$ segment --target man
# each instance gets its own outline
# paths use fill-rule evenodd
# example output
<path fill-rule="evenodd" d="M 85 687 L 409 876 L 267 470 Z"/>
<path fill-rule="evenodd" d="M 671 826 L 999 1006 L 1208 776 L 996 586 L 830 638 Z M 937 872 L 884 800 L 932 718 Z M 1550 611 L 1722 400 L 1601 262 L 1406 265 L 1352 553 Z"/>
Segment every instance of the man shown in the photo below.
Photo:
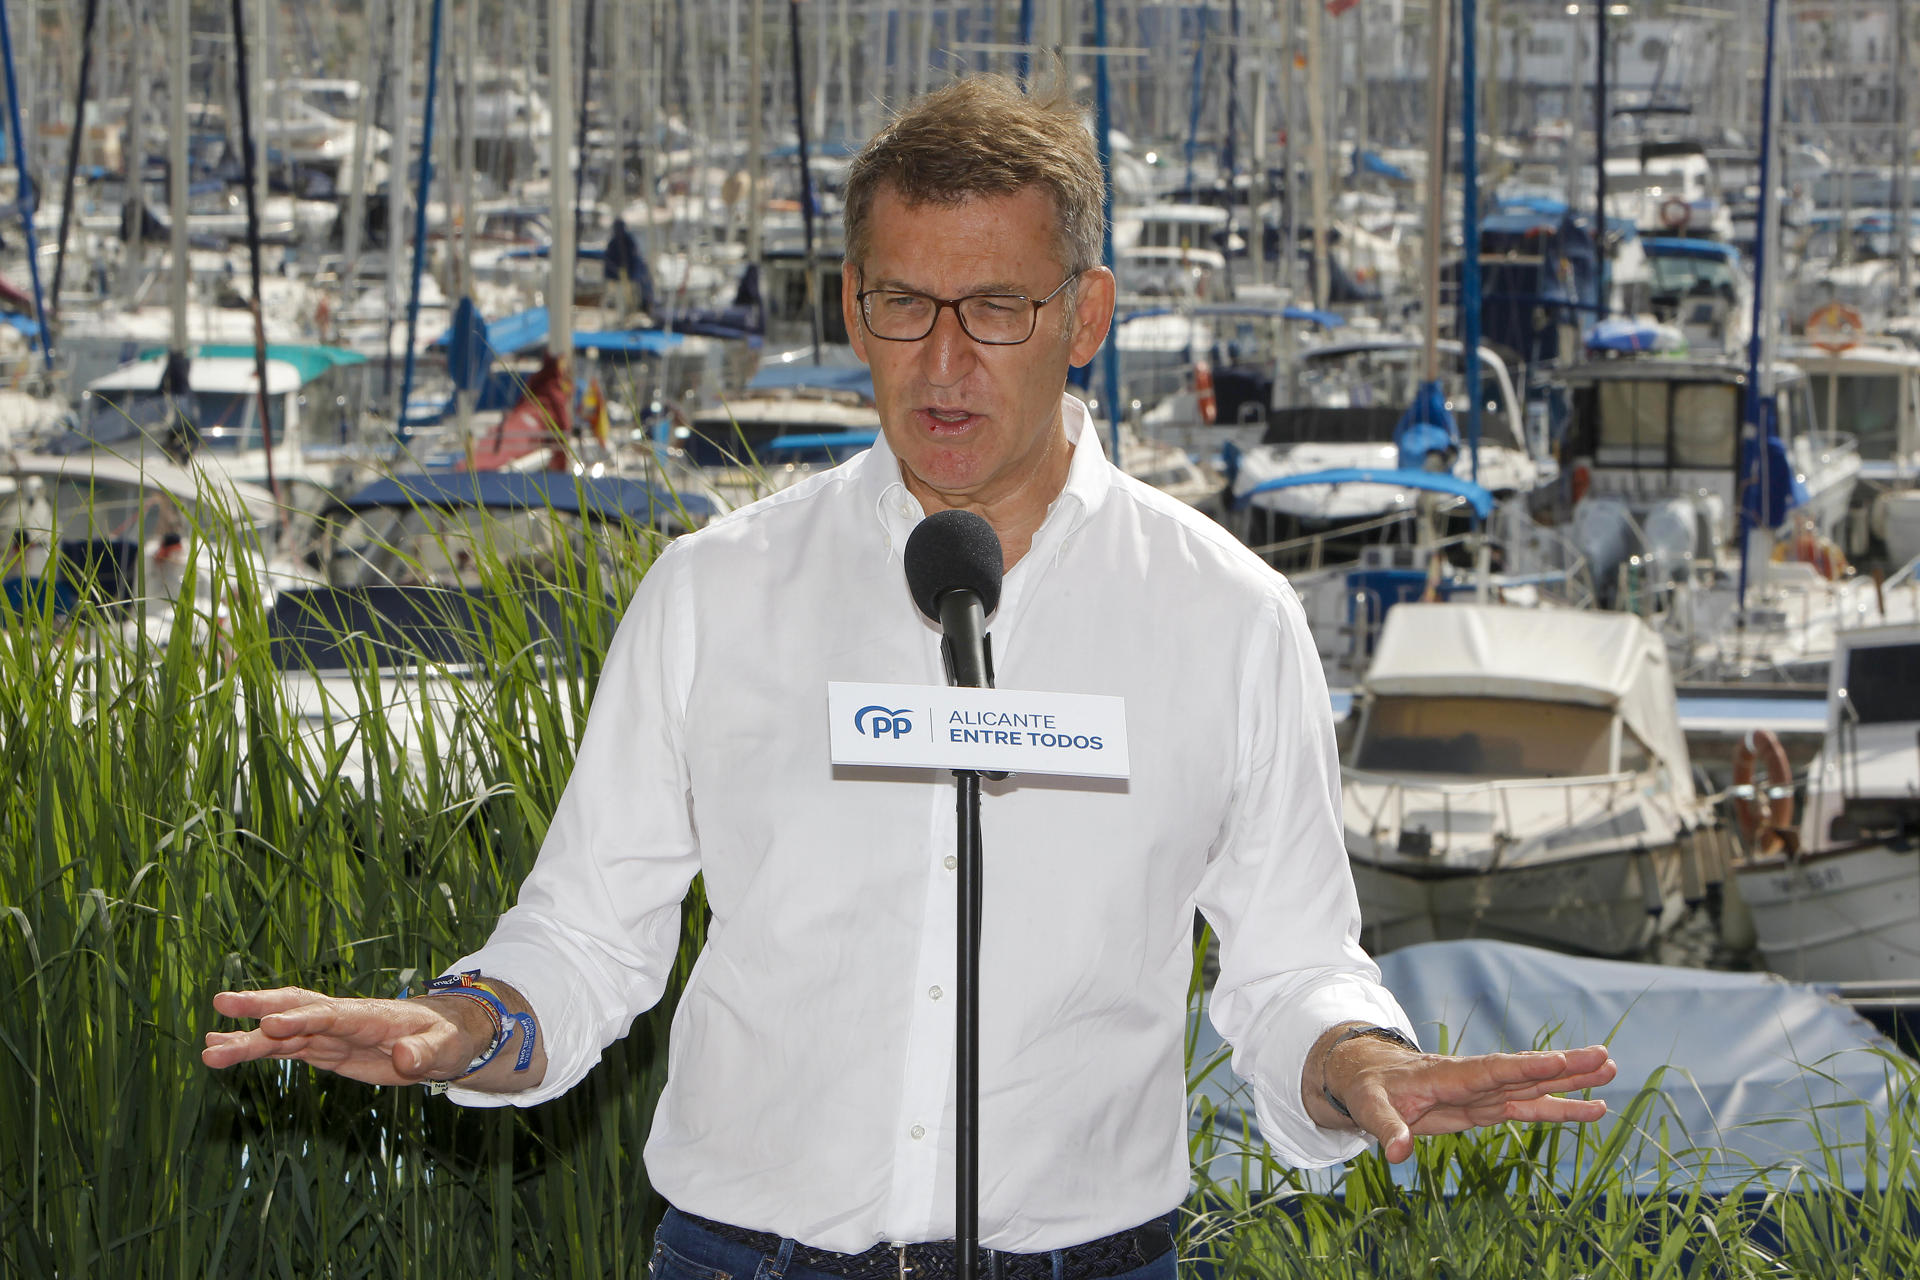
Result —
<path fill-rule="evenodd" d="M 656 1240 L 655 1276 L 940 1274 L 951 1265 L 954 899 L 950 778 L 830 766 L 824 698 L 828 680 L 941 684 L 938 635 L 911 603 L 900 550 L 925 513 L 965 507 L 992 524 L 1009 565 L 992 632 L 1004 687 L 1123 695 L 1134 771 L 1126 783 L 1017 777 L 985 787 L 981 1237 L 1005 1277 L 1162 1280 L 1175 1274 L 1165 1222 L 1188 1188 L 1182 1048 L 1194 908 L 1205 911 L 1222 938 L 1212 1015 L 1253 1087 L 1264 1133 L 1282 1156 L 1304 1165 L 1350 1158 L 1372 1136 L 1400 1161 L 1420 1134 L 1506 1120 L 1594 1120 L 1603 1104 L 1548 1096 L 1612 1079 L 1605 1048 L 1456 1060 L 1420 1054 L 1364 951 L 1342 840 L 1329 700 L 1299 604 L 1283 580 L 1213 524 L 1123 475 L 1106 460 L 1084 406 L 1063 393 L 1067 368 L 1093 358 L 1112 321 L 1115 281 L 1099 264 L 1101 177 L 1091 140 L 1070 104 L 1026 98 L 1002 80 L 975 77 L 932 94 L 879 133 L 849 172 L 844 314 L 857 354 L 871 366 L 884 437 L 871 452 L 673 544 L 650 571 L 612 647 L 571 781 L 537 865 L 486 947 L 453 967 L 484 973 L 488 999 L 460 991 L 407 1002 L 335 1000 L 300 991 L 220 994 L 221 1013 L 261 1019 L 258 1029 L 208 1036 L 209 1064 L 291 1056 L 381 1084 L 461 1078 L 456 1102 L 529 1104 L 564 1091 L 664 988 L 679 932 L 678 904 L 694 872 L 703 872 L 714 921 L 675 1018 L 668 1082 L 645 1157 L 652 1182 L 674 1205 Z"/>

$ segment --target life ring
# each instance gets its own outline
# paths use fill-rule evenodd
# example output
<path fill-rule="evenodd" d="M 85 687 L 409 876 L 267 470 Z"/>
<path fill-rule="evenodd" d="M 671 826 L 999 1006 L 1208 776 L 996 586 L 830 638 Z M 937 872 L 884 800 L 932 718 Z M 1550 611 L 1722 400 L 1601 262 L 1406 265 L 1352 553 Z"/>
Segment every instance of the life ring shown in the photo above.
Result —
<path fill-rule="evenodd" d="M 1805 328 L 1808 336 L 1814 345 L 1831 355 L 1837 355 L 1857 345 L 1857 336 L 1863 329 L 1863 321 L 1859 310 L 1835 301 L 1830 301 L 1817 308 L 1808 316 Z"/>
<path fill-rule="evenodd" d="M 1794 812 L 1791 771 L 1783 745 L 1775 732 L 1764 728 L 1750 731 L 1742 737 L 1733 754 L 1734 816 L 1747 848 L 1763 856 L 1782 850 L 1791 837 Z M 1764 789 L 1756 787 L 1756 768 L 1765 778 Z M 1754 788 L 1751 796 L 1738 794 L 1740 788 Z M 1761 821 L 1764 800 L 1766 821 Z"/>
<path fill-rule="evenodd" d="M 1682 230 L 1690 223 L 1692 211 L 1687 201 L 1678 195 L 1666 197 L 1659 208 L 1659 214 L 1662 225 L 1671 230 Z"/>
<path fill-rule="evenodd" d="M 1213 425 L 1217 418 L 1217 401 L 1215 393 L 1213 376 L 1209 362 L 1203 359 L 1195 362 L 1193 376 L 1195 394 L 1200 417 L 1205 425 Z"/>

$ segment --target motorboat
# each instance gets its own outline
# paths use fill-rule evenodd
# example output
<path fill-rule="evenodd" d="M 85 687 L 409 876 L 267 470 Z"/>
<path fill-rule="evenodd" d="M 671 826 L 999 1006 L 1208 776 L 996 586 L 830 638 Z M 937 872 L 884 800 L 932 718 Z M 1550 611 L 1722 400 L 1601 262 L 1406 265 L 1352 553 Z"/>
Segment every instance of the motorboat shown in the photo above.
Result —
<path fill-rule="evenodd" d="M 179 610 L 191 611 L 197 635 L 208 636 L 230 605 L 235 577 L 248 577 L 259 597 L 269 604 L 280 591 L 314 583 L 314 576 L 290 555 L 280 536 L 280 512 L 271 492 L 249 483 L 218 479 L 157 456 L 126 458 L 96 453 L 63 456 L 13 452 L 0 475 L 0 583 L 11 611 L 44 605 L 57 617 L 73 617 L 84 604 L 100 609 L 99 617 L 129 636 L 141 632 L 164 641 Z"/>
<path fill-rule="evenodd" d="M 1423 345 L 1411 338 L 1381 338 L 1329 343 L 1300 353 L 1284 396 L 1277 390 L 1260 445 L 1244 450 L 1229 465 L 1237 533 L 1252 547 L 1351 530 L 1359 541 L 1376 540 L 1381 520 L 1416 511 L 1418 495 L 1388 475 L 1371 484 L 1350 473 L 1365 471 L 1390 472 L 1403 465 L 1404 448 L 1395 436 L 1422 386 Z M 1442 453 L 1430 453 L 1418 463 L 1489 491 L 1496 499 L 1529 494 L 1557 479 L 1558 467 L 1542 440 L 1528 441 L 1514 385 L 1500 356 L 1485 346 L 1478 353 L 1483 408 L 1479 441 L 1455 440 Z M 1465 415 L 1460 343 L 1439 342 L 1444 408 L 1457 419 Z M 1351 483 L 1314 480 L 1345 472 Z"/>
<path fill-rule="evenodd" d="M 163 387 L 168 361 L 165 351 L 154 351 L 90 383 L 80 398 L 74 429 L 44 444 L 47 452 L 70 455 L 101 453 L 132 458 L 156 456 L 180 461 L 221 481 L 251 484 L 273 492 L 287 518 L 290 549 L 312 534 L 312 518 L 330 502 L 358 490 L 391 452 L 391 435 L 367 427 L 366 357 L 343 349 L 313 344 L 269 344 L 264 398 L 252 346 L 205 344 L 190 349 L 185 394 L 178 397 Z M 266 431 L 260 419 L 263 398 L 266 405 Z"/>
<path fill-rule="evenodd" d="M 1839 637 L 1829 670 L 1826 734 L 1805 778 L 1806 804 L 1797 824 L 1792 822 L 1793 781 L 1775 740 L 1762 735 L 1736 759 L 1738 823 L 1747 851 L 1733 868 L 1738 889 L 1751 914 L 1758 946 L 1769 969 L 1802 981 L 1883 983 L 1920 980 L 1920 776 L 1920 624 L 1857 629 Z"/>
<path fill-rule="evenodd" d="M 1920 616 L 1920 592 L 1911 563 L 1883 579 L 1852 571 L 1843 550 L 1850 503 L 1863 464 L 1854 438 L 1821 429 L 1808 378 L 1800 367 L 1779 362 L 1768 369 L 1774 392 L 1761 403 L 1772 427 L 1756 445 L 1752 466 L 1762 482 L 1747 489 L 1747 520 L 1742 520 L 1741 481 L 1746 367 L 1729 360 L 1630 358 L 1590 362 L 1567 372 L 1573 416 L 1563 450 L 1573 460 L 1569 533 L 1591 565 L 1602 604 L 1640 612 L 1667 638 L 1677 677 L 1684 684 L 1742 681 L 1823 685 L 1836 636 L 1847 629 Z"/>
<path fill-rule="evenodd" d="M 1697 794 L 1663 644 L 1642 619 L 1617 613 L 1468 603 L 1400 603 L 1388 613 L 1371 663 L 1356 691 L 1357 726 L 1342 769 L 1342 802 L 1347 846 L 1362 907 L 1364 943 L 1375 953 L 1435 938 L 1497 937 L 1601 956 L 1635 957 L 1724 879 L 1724 846 L 1710 799 Z"/>
<path fill-rule="evenodd" d="M 1830 313 L 1844 325 L 1850 318 L 1855 332 L 1815 336 L 1782 352 L 1808 374 L 1811 410 L 1823 432 L 1851 438 L 1862 462 L 1842 543 L 1849 558 L 1895 569 L 1920 555 L 1920 371 L 1920 352 L 1897 340 L 1861 333 L 1859 312 L 1835 307 Z"/>
<path fill-rule="evenodd" d="M 1737 356 L 1745 353 L 1752 332 L 1753 282 L 1734 245 L 1718 241 L 1658 235 L 1640 240 L 1651 277 L 1648 301 L 1655 318 L 1674 324 L 1683 333 L 1690 353 Z"/>

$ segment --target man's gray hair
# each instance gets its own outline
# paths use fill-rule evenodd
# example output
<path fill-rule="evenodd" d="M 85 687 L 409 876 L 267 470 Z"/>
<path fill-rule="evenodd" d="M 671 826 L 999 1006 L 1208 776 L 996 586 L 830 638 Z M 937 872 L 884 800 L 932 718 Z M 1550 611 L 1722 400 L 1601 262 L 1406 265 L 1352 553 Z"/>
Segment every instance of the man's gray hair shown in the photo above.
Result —
<path fill-rule="evenodd" d="M 908 205 L 954 206 L 972 198 L 1006 196 L 1037 186 L 1051 195 L 1056 214 L 1056 252 L 1068 275 L 1099 266 L 1103 250 L 1105 184 L 1094 139 L 1075 104 L 1062 89 L 1031 96 L 1003 75 L 971 75 L 911 102 L 868 142 L 849 168 L 845 194 L 845 262 L 856 271 L 863 267 L 871 242 L 870 213 L 877 192 L 889 188 Z"/>

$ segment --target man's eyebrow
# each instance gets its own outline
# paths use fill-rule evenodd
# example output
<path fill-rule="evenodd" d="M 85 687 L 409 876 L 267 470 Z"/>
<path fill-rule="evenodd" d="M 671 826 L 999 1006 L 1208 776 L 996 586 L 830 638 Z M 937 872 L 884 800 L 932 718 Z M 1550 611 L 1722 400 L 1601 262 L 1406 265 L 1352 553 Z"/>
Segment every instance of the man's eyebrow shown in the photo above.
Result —
<path fill-rule="evenodd" d="M 996 281 L 977 285 L 958 297 L 983 294 L 1028 296 L 1026 287 L 1017 283 L 1005 281 Z M 925 296 L 935 296 L 916 284 L 897 278 L 876 279 L 868 288 L 874 289 L 915 293 Z"/>

